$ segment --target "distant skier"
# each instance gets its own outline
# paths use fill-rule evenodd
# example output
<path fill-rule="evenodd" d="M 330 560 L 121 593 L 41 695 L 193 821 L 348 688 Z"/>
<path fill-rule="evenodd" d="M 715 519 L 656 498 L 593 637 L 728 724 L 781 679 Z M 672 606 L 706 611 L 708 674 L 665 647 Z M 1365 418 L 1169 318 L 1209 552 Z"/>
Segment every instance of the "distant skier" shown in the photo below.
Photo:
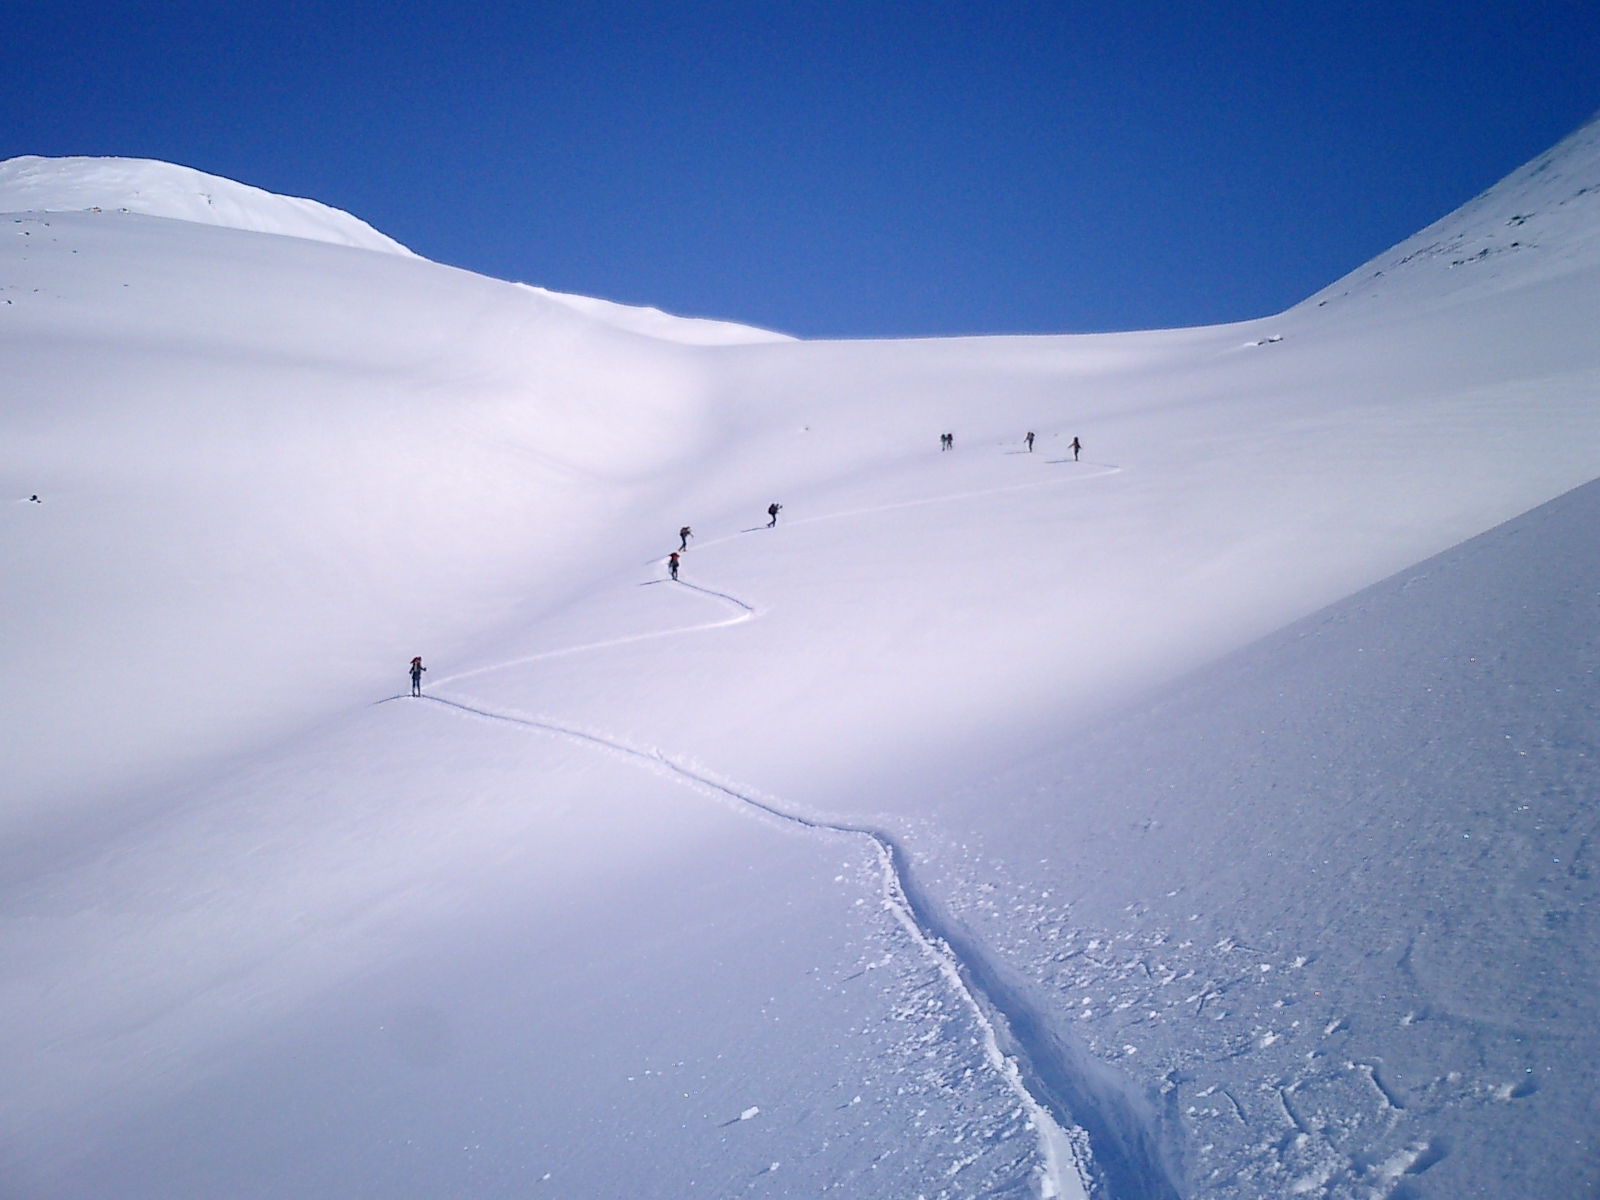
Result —
<path fill-rule="evenodd" d="M 687 540 L 693 535 L 690 526 L 686 525 L 680 528 L 680 551 L 686 551 L 687 547 Z"/>
<path fill-rule="evenodd" d="M 39 498 L 37 494 L 30 495 L 30 501 L 34 503 L 42 503 Z"/>
<path fill-rule="evenodd" d="M 1029 454 L 1033 452 L 1033 445 L 1035 438 L 1034 432 L 1030 431 L 1025 435 L 1025 440 Z"/>
<path fill-rule="evenodd" d="M 1079 438 L 1075 436 L 1070 446 L 1073 452 L 1075 462 L 1079 460 L 1079 454 L 1082 447 Z"/>
<path fill-rule="evenodd" d="M 669 555 L 668 564 L 670 576 L 673 581 L 678 581 L 680 558 L 678 552 L 673 552 Z"/>
<path fill-rule="evenodd" d="M 770 504 L 767 510 L 769 517 L 768 529 L 775 527 L 778 514 L 782 509 L 782 505 L 775 502 Z"/>
<path fill-rule="evenodd" d="M 421 656 L 416 656 L 411 660 L 410 669 L 410 674 L 412 685 L 412 695 L 416 697 L 421 695 L 421 676 L 426 669 L 423 665 Z"/>
<path fill-rule="evenodd" d="M 953 433 L 948 432 L 941 435 L 941 451 L 946 451 L 953 450 Z"/>

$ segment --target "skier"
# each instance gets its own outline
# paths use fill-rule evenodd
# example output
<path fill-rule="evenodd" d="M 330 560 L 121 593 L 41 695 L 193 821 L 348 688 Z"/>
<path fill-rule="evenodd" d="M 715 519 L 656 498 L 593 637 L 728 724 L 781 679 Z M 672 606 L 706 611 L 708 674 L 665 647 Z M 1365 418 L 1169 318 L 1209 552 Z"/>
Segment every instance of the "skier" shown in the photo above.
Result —
<path fill-rule="evenodd" d="M 686 551 L 687 547 L 687 540 L 693 535 L 690 526 L 686 525 L 679 530 L 681 540 L 680 551 Z"/>
<path fill-rule="evenodd" d="M 1074 462 L 1078 461 L 1080 450 L 1081 452 L 1081 443 L 1076 435 L 1070 446 L 1074 454 Z"/>
<path fill-rule="evenodd" d="M 770 519 L 769 520 L 768 528 L 775 527 L 777 517 L 783 506 L 775 502 L 770 504 L 767 510 Z"/>
<path fill-rule="evenodd" d="M 947 433 L 941 434 L 941 450 L 946 451 L 953 450 L 953 433 Z"/>
<path fill-rule="evenodd" d="M 421 695 L 421 676 L 426 669 L 423 665 L 421 656 L 416 656 L 411 660 L 410 673 L 412 684 L 412 695 L 416 697 Z"/>
<path fill-rule="evenodd" d="M 1030 431 L 1026 434 L 1025 440 L 1029 454 L 1033 451 L 1033 445 L 1035 438 L 1034 432 Z"/>
<path fill-rule="evenodd" d="M 672 552 L 669 556 L 668 563 L 670 576 L 673 581 L 677 581 L 679 570 L 679 556 L 678 552 Z"/>

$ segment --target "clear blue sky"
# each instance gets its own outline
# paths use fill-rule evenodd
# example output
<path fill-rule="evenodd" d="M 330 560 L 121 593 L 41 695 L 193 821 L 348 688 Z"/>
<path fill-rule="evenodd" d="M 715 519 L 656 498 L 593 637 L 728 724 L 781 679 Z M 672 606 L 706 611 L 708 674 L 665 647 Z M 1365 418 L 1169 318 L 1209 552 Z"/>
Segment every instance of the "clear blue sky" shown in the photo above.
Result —
<path fill-rule="evenodd" d="M 0 153 L 156 157 L 349 210 L 428 257 L 499 277 L 817 336 L 1104 330 L 1217 322 L 1277 312 L 1456 206 L 1582 123 L 1600 106 L 1600 5 L 1591 0 L 1514 3 L 950 4 L 607 3 L 68 4 L 11 0 L 0 23 Z"/>

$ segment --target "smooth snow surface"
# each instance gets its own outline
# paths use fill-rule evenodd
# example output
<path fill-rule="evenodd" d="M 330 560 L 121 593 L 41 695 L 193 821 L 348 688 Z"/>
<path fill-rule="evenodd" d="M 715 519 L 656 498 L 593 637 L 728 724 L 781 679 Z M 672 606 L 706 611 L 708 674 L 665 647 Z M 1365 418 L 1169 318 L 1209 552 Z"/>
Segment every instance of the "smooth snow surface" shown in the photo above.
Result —
<path fill-rule="evenodd" d="M 789 336 L 729 322 L 674 316 L 652 307 L 629 306 L 606 300 L 555 292 L 529 285 L 529 290 L 570 307 L 605 324 L 621 329 L 688 345 L 733 345 L 793 341 Z"/>
<path fill-rule="evenodd" d="M 413 252 L 352 215 L 313 200 L 283 196 L 186 167 L 158 161 L 112 157 L 47 158 L 29 155 L 0 161 L 0 213 L 19 212 L 121 211 L 256 232 L 270 233 L 413 257 Z"/>
<path fill-rule="evenodd" d="M 783 1195 L 1412 1196 L 1581 1195 L 1597 1186 L 1594 998 L 1591 618 L 1600 593 L 1589 489 L 1454 551 L 1450 548 L 1600 476 L 1600 155 L 1594 124 L 1424 235 L 1436 255 L 1400 249 L 1283 315 L 1237 326 L 1103 336 L 813 344 L 553 295 L 402 256 L 115 210 L 11 213 L 0 223 L 0 528 L 7 788 L 0 814 L 0 1177 L 6 1197 Z M 694 527 L 678 583 L 663 563 L 682 524 Z M 429 666 L 418 702 L 403 675 L 412 654 Z"/>

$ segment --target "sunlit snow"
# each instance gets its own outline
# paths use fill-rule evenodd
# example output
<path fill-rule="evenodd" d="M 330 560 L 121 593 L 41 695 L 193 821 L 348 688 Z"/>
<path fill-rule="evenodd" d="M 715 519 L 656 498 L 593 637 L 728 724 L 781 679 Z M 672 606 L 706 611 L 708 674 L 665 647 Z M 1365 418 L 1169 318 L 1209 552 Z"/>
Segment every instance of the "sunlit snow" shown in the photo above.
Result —
<path fill-rule="evenodd" d="M 1411 1196 L 1575 1189 L 1598 1176 L 1585 1055 L 1595 1050 L 1591 626 L 1600 580 L 1586 536 L 1600 466 L 1600 125 L 1592 124 L 1476 201 L 1286 313 L 1237 326 L 1086 336 L 813 343 L 494 281 L 418 258 L 348 214 L 154 162 L 18 159 L 0 165 L 0 526 L 6 792 L 0 812 L 0 1192 L 22 1196 L 854 1195 Z M 404 664 L 421 654 L 424 700 L 412 699 Z M 666 569 L 689 525 L 679 581 Z"/>

